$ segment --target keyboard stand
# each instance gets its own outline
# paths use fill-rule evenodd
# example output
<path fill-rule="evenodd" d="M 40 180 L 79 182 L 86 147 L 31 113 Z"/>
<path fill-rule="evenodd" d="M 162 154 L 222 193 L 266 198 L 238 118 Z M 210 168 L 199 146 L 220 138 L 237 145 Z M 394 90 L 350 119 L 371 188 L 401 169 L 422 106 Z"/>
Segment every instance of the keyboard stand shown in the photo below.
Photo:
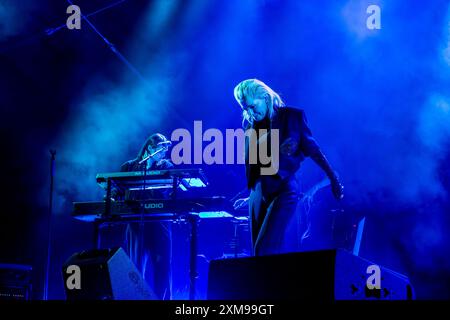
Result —
<path fill-rule="evenodd" d="M 157 214 L 146 217 L 145 222 L 158 221 L 174 221 L 179 219 L 183 219 L 189 223 L 190 227 L 190 234 L 189 232 L 190 242 L 189 267 L 189 300 L 195 300 L 196 292 L 196 283 L 198 276 L 197 264 L 198 244 L 198 226 L 201 219 L 197 213 L 188 213 L 186 214 Z M 140 221 L 138 216 L 133 219 L 124 219 L 98 218 L 93 221 L 94 232 L 93 239 L 93 247 L 100 250 L 101 242 L 101 228 L 106 225 L 113 225 Z"/>

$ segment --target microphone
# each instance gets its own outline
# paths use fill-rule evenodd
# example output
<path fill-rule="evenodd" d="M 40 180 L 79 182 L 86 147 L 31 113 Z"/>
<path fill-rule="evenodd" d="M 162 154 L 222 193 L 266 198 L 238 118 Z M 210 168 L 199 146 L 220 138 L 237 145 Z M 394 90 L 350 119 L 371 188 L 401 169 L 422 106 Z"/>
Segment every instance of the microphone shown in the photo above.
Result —
<path fill-rule="evenodd" d="M 157 154 L 163 151 L 167 151 L 168 147 L 172 144 L 171 141 L 162 141 L 157 144 L 157 147 L 159 147 L 156 151 L 146 157 L 140 161 L 139 160 L 139 164 L 141 164 L 145 162 L 156 155 Z"/>
<path fill-rule="evenodd" d="M 157 146 L 169 146 L 173 143 L 171 141 L 167 140 L 166 141 L 162 141 L 157 144 Z"/>

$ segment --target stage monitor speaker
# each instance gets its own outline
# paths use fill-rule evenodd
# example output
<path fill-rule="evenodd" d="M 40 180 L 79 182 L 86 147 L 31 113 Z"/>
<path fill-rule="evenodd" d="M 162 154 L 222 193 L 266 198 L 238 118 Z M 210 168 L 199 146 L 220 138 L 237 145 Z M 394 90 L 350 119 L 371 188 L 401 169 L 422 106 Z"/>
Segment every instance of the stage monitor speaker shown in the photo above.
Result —
<path fill-rule="evenodd" d="M 97 249 L 79 252 L 74 254 L 67 260 L 63 266 L 63 274 L 65 291 L 67 300 L 154 300 L 158 299 L 156 295 L 147 284 L 136 267 L 122 248 L 113 248 L 111 249 Z"/>
<path fill-rule="evenodd" d="M 27 265 L 5 264 L 0 264 L 0 300 L 31 300 L 32 283 L 31 276 L 32 271 L 32 267 Z"/>
<path fill-rule="evenodd" d="M 314 301 L 355 300 L 408 300 L 413 299 L 413 289 L 407 277 L 354 255 L 346 250 L 334 249 L 255 257 L 215 260 L 210 263 L 207 299 L 213 300 L 305 300 Z"/>

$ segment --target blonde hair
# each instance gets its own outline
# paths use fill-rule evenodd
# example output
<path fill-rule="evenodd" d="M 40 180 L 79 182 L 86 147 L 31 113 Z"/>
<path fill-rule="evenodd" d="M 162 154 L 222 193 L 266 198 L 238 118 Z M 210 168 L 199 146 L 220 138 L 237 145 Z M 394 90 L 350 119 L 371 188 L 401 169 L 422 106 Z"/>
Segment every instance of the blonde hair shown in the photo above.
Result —
<path fill-rule="evenodd" d="M 243 125 L 247 120 L 251 125 L 253 122 L 253 120 L 245 109 L 244 107 L 246 98 L 265 98 L 267 95 L 270 99 L 269 112 L 269 116 L 272 117 L 275 109 L 280 107 L 284 107 L 285 105 L 281 98 L 279 94 L 272 90 L 271 88 L 261 81 L 257 79 L 248 79 L 239 83 L 234 89 L 234 96 L 236 100 L 239 104 L 243 110 L 242 114 L 243 116 Z"/>

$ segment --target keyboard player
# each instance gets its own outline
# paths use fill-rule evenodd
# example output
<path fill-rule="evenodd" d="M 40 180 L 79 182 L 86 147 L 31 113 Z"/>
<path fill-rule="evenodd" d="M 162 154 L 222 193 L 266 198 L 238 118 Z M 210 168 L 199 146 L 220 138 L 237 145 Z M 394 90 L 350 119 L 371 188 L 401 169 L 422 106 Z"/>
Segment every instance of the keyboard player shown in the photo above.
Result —
<path fill-rule="evenodd" d="M 125 240 L 127 252 L 132 260 L 141 271 L 144 278 L 161 300 L 171 300 L 171 289 L 172 235 L 171 222 L 163 222 L 155 221 L 146 223 L 141 226 L 140 222 L 129 223 L 126 229 Z M 167 157 L 167 153 L 170 142 L 165 136 L 159 133 L 155 133 L 148 138 L 143 145 L 136 158 L 125 162 L 121 167 L 121 172 L 158 170 L 171 169 L 174 165 Z M 161 199 L 169 197 L 169 190 L 165 189 L 156 189 L 154 190 L 144 190 L 120 195 L 116 194 L 115 198 L 121 198 L 127 200 L 141 200 L 155 198 Z M 142 230 L 143 227 L 143 231 L 142 238 L 140 233 Z"/>

